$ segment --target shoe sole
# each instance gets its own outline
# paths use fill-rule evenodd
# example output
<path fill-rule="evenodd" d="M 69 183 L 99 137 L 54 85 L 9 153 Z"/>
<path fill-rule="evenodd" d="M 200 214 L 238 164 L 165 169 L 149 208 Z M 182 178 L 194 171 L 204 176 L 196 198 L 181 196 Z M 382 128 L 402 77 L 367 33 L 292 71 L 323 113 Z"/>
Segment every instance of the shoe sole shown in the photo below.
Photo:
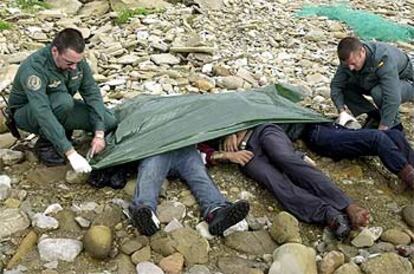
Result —
<path fill-rule="evenodd" d="M 137 210 L 136 214 L 133 215 L 133 222 L 134 224 L 141 234 L 143 234 L 147 236 L 150 236 L 154 234 L 158 231 L 158 228 L 152 219 L 152 213 L 150 209 L 146 208 L 141 208 Z"/>
<path fill-rule="evenodd" d="M 228 214 L 226 219 L 225 219 L 221 222 L 219 222 L 213 226 L 209 226 L 209 232 L 213 235 L 223 235 L 223 232 L 229 228 L 230 227 L 236 224 L 242 220 L 246 217 L 249 211 L 250 207 L 249 203 L 245 201 L 241 201 L 234 203 L 233 207 L 229 210 Z"/>

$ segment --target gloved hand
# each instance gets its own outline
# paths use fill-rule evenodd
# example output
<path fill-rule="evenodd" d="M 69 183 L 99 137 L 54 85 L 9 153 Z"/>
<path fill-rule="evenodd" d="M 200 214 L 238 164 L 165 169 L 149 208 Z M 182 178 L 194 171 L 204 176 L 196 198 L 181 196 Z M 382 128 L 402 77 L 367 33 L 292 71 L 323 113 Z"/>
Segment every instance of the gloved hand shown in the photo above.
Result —
<path fill-rule="evenodd" d="M 82 156 L 75 151 L 74 151 L 67 155 L 67 157 L 73 169 L 76 173 L 87 173 L 91 172 L 92 169 L 87 160 Z"/>
<path fill-rule="evenodd" d="M 356 122 L 358 121 L 351 115 L 347 112 L 346 111 L 342 111 L 339 115 L 339 116 L 336 121 L 337 124 L 344 126 L 351 121 Z"/>

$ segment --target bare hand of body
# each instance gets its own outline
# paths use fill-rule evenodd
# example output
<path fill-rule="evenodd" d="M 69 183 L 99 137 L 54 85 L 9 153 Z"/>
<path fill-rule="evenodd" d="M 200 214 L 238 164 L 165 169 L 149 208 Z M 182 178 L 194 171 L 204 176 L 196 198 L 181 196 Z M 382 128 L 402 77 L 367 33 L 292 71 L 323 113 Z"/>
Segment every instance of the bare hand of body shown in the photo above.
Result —
<path fill-rule="evenodd" d="M 225 152 L 225 154 L 224 158 L 233 163 L 239 164 L 242 166 L 246 165 L 253 157 L 254 155 L 251 151 L 245 150 L 240 150 L 242 151 L 232 152 Z"/>
<path fill-rule="evenodd" d="M 236 134 L 233 134 L 226 136 L 224 140 L 223 146 L 223 150 L 227 152 L 234 152 L 238 151 L 238 139 Z"/>

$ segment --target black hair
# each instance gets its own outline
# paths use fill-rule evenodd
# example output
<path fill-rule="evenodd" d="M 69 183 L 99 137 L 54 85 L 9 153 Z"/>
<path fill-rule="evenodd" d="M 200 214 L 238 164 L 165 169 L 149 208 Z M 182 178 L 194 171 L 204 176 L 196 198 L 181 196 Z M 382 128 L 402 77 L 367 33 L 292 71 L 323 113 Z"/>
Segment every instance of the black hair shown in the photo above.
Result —
<path fill-rule="evenodd" d="M 84 51 L 85 47 L 85 42 L 80 31 L 77 30 L 72 28 L 67 28 L 59 32 L 53 40 L 51 45 L 52 47 L 56 47 L 59 53 L 63 53 L 66 49 L 71 49 L 78 53 L 82 53 Z"/>

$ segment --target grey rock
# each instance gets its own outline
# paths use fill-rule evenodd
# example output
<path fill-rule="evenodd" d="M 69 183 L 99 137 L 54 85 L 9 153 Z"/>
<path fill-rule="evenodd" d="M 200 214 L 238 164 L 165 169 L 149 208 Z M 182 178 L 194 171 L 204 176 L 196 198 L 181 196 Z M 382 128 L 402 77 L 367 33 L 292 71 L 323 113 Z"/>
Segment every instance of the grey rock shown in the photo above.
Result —
<path fill-rule="evenodd" d="M 158 65 L 165 65 L 163 64 L 172 65 L 176 65 L 180 63 L 180 59 L 171 54 L 167 53 L 162 53 L 164 54 L 154 54 L 150 56 L 151 61 Z"/>
<path fill-rule="evenodd" d="M 135 252 L 131 255 L 131 259 L 134 264 L 137 264 L 141 262 L 147 261 L 151 259 L 151 250 L 150 246 L 146 246 Z"/>
<path fill-rule="evenodd" d="M 38 244 L 38 249 L 41 260 L 50 262 L 52 261 L 61 260 L 69 262 L 73 262 L 75 258 L 79 255 L 83 248 L 82 242 L 72 239 L 58 238 L 54 239 L 50 238 L 41 238 Z"/>
<path fill-rule="evenodd" d="M 254 231 L 236 232 L 226 237 L 225 241 L 225 245 L 226 245 L 241 252 L 258 255 L 261 255 L 273 252 L 278 245 L 273 241 L 268 232 L 264 230 Z"/>
<path fill-rule="evenodd" d="M 411 241 L 411 239 L 409 235 L 399 229 L 387 229 L 381 236 L 381 240 L 387 242 L 389 242 L 395 245 L 408 245 Z"/>
<path fill-rule="evenodd" d="M 17 139 L 10 133 L 5 133 L 7 134 L 1 134 L 0 137 L 0 148 L 3 149 L 8 149 L 15 143 Z"/>
<path fill-rule="evenodd" d="M 393 244 L 388 242 L 379 242 L 377 243 L 376 243 L 371 247 L 368 250 L 368 252 L 372 254 L 379 253 L 384 253 L 391 252 L 395 251 L 395 248 Z"/>
<path fill-rule="evenodd" d="M 134 264 L 131 261 L 130 257 L 122 253 L 120 253 L 115 259 L 115 260 L 117 267 L 117 273 L 120 274 L 127 274 L 134 273 L 136 272 L 136 268 Z"/>
<path fill-rule="evenodd" d="M 0 59 L 3 59 L 6 63 L 11 64 L 18 64 L 20 63 L 28 57 L 32 52 L 30 51 L 20 51 L 9 55 L 3 56 L 0 57 Z M 6 80 L 3 78 L 4 73 L 11 74 L 9 75 L 13 74 L 14 75 L 16 71 L 17 73 L 18 66 L 14 65 L 13 65 L 2 68 L 2 70 L 0 70 L 0 75 L 2 75 L 1 79 L 4 80 Z"/>
<path fill-rule="evenodd" d="M 0 231 L 0 240 L 1 240 L 15 233 L 23 230 L 30 226 L 30 221 L 28 217 L 27 217 L 25 213 L 17 209 L 0 209 L 0 218 L 1 222 Z"/>
<path fill-rule="evenodd" d="M 88 16 L 92 14 L 98 17 L 99 16 L 101 16 L 108 12 L 110 7 L 108 1 L 104 0 L 100 0 L 96 1 L 93 1 L 86 4 L 80 9 L 79 14 L 82 15 L 86 15 Z"/>
<path fill-rule="evenodd" d="M 133 9 L 140 7 L 141 8 L 151 9 L 156 8 L 160 9 L 170 7 L 168 6 L 172 5 L 165 1 L 161 0 L 154 0 L 150 1 L 142 0 L 109 0 L 112 10 L 116 11 L 120 11 L 126 8 Z"/>
<path fill-rule="evenodd" d="M 334 273 L 335 274 L 362 274 L 362 273 L 359 267 L 356 265 L 352 263 L 346 263 L 338 268 Z"/>
<path fill-rule="evenodd" d="M 24 159 L 24 153 L 20 151 L 16 151 L 8 149 L 0 149 L 0 156 L 1 160 L 4 165 L 12 165 L 17 164 L 23 161 Z"/>
<path fill-rule="evenodd" d="M 210 270 L 205 266 L 201 265 L 195 265 L 191 267 L 185 274 L 210 274 Z"/>
<path fill-rule="evenodd" d="M 173 219 L 182 220 L 184 217 L 186 212 L 186 208 L 182 203 L 178 202 L 167 201 L 160 204 L 157 208 L 157 215 L 161 223 L 168 223 L 172 221 Z"/>
<path fill-rule="evenodd" d="M 203 238 L 195 231 L 189 228 L 181 228 L 183 229 L 178 229 L 171 232 L 172 239 L 175 241 L 175 249 L 185 257 L 186 265 L 199 264 L 203 264 L 208 262 L 209 243 Z"/>
<path fill-rule="evenodd" d="M 72 170 L 68 170 L 66 173 L 65 179 L 68 184 L 86 184 L 87 181 L 89 177 L 89 174 L 87 173 L 78 173 Z"/>
<path fill-rule="evenodd" d="M 46 3 L 50 4 L 53 7 L 69 15 L 73 15 L 78 13 L 79 9 L 82 7 L 82 3 L 76 0 L 46 0 Z"/>
<path fill-rule="evenodd" d="M 319 263 L 318 268 L 319 269 L 318 273 L 321 274 L 331 274 L 338 268 L 345 263 L 345 257 L 343 253 L 336 251 L 329 251 L 331 252 L 327 253 Z"/>
<path fill-rule="evenodd" d="M 299 223 L 297 219 L 292 215 L 286 212 L 280 212 L 274 219 L 271 227 L 269 232 L 272 238 L 279 244 L 283 244 L 289 242 L 293 242 L 300 243 L 302 242 L 301 237 L 299 231 Z"/>
<path fill-rule="evenodd" d="M 99 214 L 94 221 L 93 224 L 98 225 L 104 225 L 108 227 L 113 227 L 117 224 L 121 222 L 121 217 L 123 214 L 121 209 L 117 206 L 105 205 L 104 209 L 103 209 L 102 213 Z"/>
<path fill-rule="evenodd" d="M 412 266 L 408 259 L 402 257 L 394 253 L 386 253 L 368 260 L 367 262 L 362 264 L 361 267 L 362 271 L 366 274 L 387 274 L 392 273 L 407 274 L 412 271 Z"/>
<path fill-rule="evenodd" d="M 294 274 L 298 273 L 309 274 L 317 274 L 316 260 L 315 251 L 313 249 L 297 243 L 287 243 L 276 249 L 273 254 L 274 261 L 269 271 L 269 274 Z"/>
<path fill-rule="evenodd" d="M 367 228 L 365 228 L 352 240 L 351 244 L 358 248 L 365 247 L 370 247 L 374 244 L 376 236 Z"/>
<path fill-rule="evenodd" d="M 168 256 L 172 254 L 176 251 L 175 246 L 175 241 L 171 239 L 168 235 L 165 235 L 161 233 L 158 233 L 151 237 L 150 245 L 152 250 L 164 256 L 164 257 Z"/>
<path fill-rule="evenodd" d="M 198 4 L 201 8 L 201 9 L 210 10 L 220 10 L 223 6 L 223 0 L 194 0 L 194 2 Z"/>
<path fill-rule="evenodd" d="M 414 227 L 414 205 L 409 205 L 405 207 L 404 207 L 402 211 L 402 215 L 403 219 L 406 223 L 412 227 Z"/>
<path fill-rule="evenodd" d="M 235 76 L 224 76 L 226 77 L 222 77 L 217 80 L 217 85 L 222 88 L 229 89 L 229 90 L 238 89 L 243 87 L 244 81 L 242 78 Z"/>
<path fill-rule="evenodd" d="M 126 239 L 121 246 L 120 250 L 124 253 L 128 255 L 130 255 L 141 248 L 142 247 L 142 243 L 138 240 L 134 239 Z"/>
<path fill-rule="evenodd" d="M 259 269 L 255 269 L 256 263 L 254 262 L 240 257 L 234 256 L 223 256 L 219 258 L 218 259 L 217 265 L 221 272 L 224 273 L 228 274 L 249 273 L 258 273 L 254 271 Z"/>
<path fill-rule="evenodd" d="M 136 186 L 136 179 L 135 178 L 128 180 L 128 181 L 124 188 L 123 189 L 124 192 L 130 197 L 132 197 L 134 195 Z"/>

